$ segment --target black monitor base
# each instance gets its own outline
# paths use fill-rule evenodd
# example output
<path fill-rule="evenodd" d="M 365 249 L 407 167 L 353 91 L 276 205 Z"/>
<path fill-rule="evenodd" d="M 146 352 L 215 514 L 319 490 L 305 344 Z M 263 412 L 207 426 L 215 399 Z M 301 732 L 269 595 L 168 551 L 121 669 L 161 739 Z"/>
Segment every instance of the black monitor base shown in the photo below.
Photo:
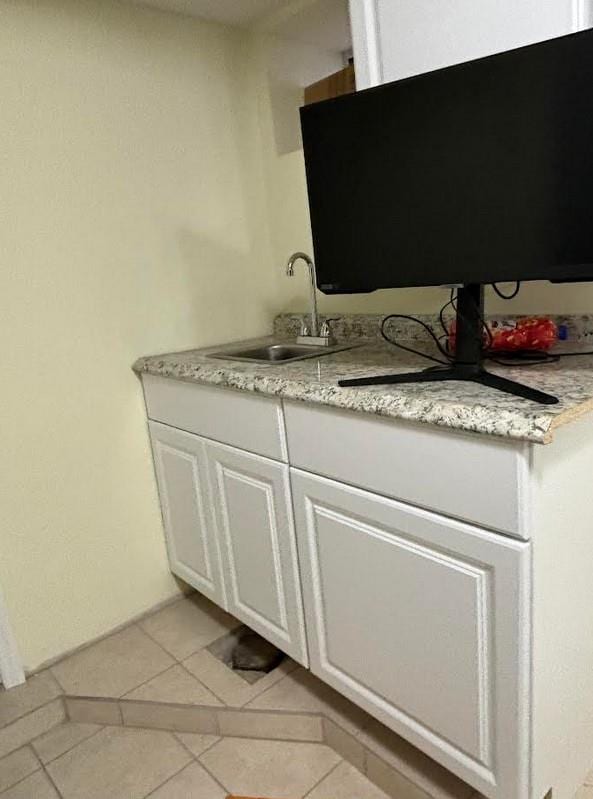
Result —
<path fill-rule="evenodd" d="M 393 374 L 374 377 L 350 379 L 337 381 L 339 386 L 361 386 L 426 382 L 448 381 L 452 380 L 473 382 L 542 404 L 552 405 L 560 402 L 557 397 L 526 386 L 522 384 L 488 372 L 482 369 L 472 373 L 468 372 L 463 369 L 453 366 L 449 368 L 433 368 L 423 371 L 411 373 Z"/>
<path fill-rule="evenodd" d="M 557 397 L 523 385 L 514 381 L 487 372 L 483 367 L 483 328 L 484 290 L 482 285 L 470 284 L 459 288 L 457 294 L 456 351 L 450 367 L 434 367 L 420 372 L 340 380 L 337 384 L 342 387 L 446 381 L 452 380 L 472 382 L 542 404 L 551 405 L 560 402 Z"/>

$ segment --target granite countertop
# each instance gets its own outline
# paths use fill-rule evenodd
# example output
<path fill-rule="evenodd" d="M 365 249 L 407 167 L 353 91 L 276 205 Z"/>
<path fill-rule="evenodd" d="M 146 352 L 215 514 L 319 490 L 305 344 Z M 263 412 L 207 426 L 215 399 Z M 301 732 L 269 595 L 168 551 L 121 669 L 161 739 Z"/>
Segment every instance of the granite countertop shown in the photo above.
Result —
<path fill-rule="evenodd" d="M 258 393 L 284 399 L 334 407 L 357 412 L 534 443 L 550 443 L 557 427 L 593 410 L 593 356 L 570 357 L 556 363 L 525 367 L 503 367 L 493 364 L 487 365 L 490 371 L 558 396 L 561 403 L 553 406 L 544 406 L 471 383 L 453 382 L 350 388 L 340 388 L 337 379 L 427 368 L 427 361 L 375 341 L 348 350 L 290 363 L 261 364 L 210 358 L 207 354 L 234 346 L 228 345 L 139 358 L 133 367 L 136 372 Z M 280 340 L 273 337 L 250 340 L 255 346 Z"/>

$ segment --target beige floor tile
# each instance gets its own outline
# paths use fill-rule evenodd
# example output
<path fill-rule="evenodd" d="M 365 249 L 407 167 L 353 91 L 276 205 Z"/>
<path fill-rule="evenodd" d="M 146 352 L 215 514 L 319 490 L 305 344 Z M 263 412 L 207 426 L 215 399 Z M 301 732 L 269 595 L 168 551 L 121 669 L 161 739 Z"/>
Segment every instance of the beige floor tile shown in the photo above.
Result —
<path fill-rule="evenodd" d="M 18 749 L 65 721 L 65 711 L 62 699 L 56 699 L 48 704 L 35 710 L 5 727 L 0 730 L 0 758 Z"/>
<path fill-rule="evenodd" d="M 0 760 L 0 793 L 19 782 L 32 773 L 40 768 L 40 764 L 32 750 L 28 746 L 14 752 Z"/>
<path fill-rule="evenodd" d="M 307 799 L 388 799 L 387 795 L 372 783 L 350 764 L 342 763 L 335 769 L 307 795 Z"/>
<path fill-rule="evenodd" d="M 248 708 L 305 711 L 322 713 L 350 732 L 357 733 L 366 725 L 371 722 L 371 717 L 344 697 L 339 694 L 316 677 L 311 672 L 299 667 L 274 686 L 248 704 Z"/>
<path fill-rule="evenodd" d="M 170 656 L 137 626 L 133 625 L 65 659 L 52 668 L 53 673 L 66 693 L 80 696 L 119 697 L 170 667 L 174 662 Z"/>
<path fill-rule="evenodd" d="M 3 799 L 59 799 L 58 794 L 45 773 L 42 771 L 37 771 L 1 795 Z"/>
<path fill-rule="evenodd" d="M 210 691 L 197 680 L 180 664 L 176 664 L 165 672 L 125 695 L 126 699 L 146 700 L 147 701 L 218 706 L 223 705 Z"/>
<path fill-rule="evenodd" d="M 69 750 L 103 728 L 99 725 L 82 723 L 66 722 L 45 733 L 44 735 L 32 742 L 32 746 L 42 763 L 48 763 Z"/>
<path fill-rule="evenodd" d="M 473 793 L 473 789 L 454 775 L 389 729 L 374 719 L 357 737 L 359 741 L 414 784 L 435 799 L 470 799 Z"/>
<path fill-rule="evenodd" d="M 12 722 L 30 712 L 48 703 L 62 693 L 61 689 L 49 671 L 46 670 L 29 678 L 25 684 L 9 690 L 0 689 L 0 728 Z"/>
<path fill-rule="evenodd" d="M 190 760 L 190 756 L 180 744 L 170 733 L 144 730 L 131 730 L 118 727 L 108 727 L 80 744 L 48 765 L 47 769 L 64 799 L 141 799 L 176 773 Z"/>
<path fill-rule="evenodd" d="M 219 638 L 240 624 L 237 620 L 199 594 L 193 594 L 189 597 L 181 600 L 148 617 L 141 622 L 142 628 L 176 659 L 181 661 Z"/>
<path fill-rule="evenodd" d="M 220 738 L 214 735 L 197 734 L 191 733 L 176 733 L 176 736 L 191 753 L 196 757 L 200 755 L 215 744 Z"/>
<path fill-rule="evenodd" d="M 574 799 L 593 799 L 593 786 L 586 785 L 581 788 L 577 792 Z"/>
<path fill-rule="evenodd" d="M 200 760 L 222 785 L 231 792 L 239 795 L 272 796 L 278 799 L 299 799 L 327 774 L 340 760 L 339 756 L 326 746 L 319 744 L 225 738 L 201 756 Z"/>
<path fill-rule="evenodd" d="M 211 777 L 199 763 L 192 763 L 158 789 L 149 795 L 149 799 L 188 799 L 193 796 L 197 799 L 225 799 L 228 793 L 219 785 Z"/>
<path fill-rule="evenodd" d="M 275 684 L 297 667 L 293 660 L 287 659 L 277 668 L 253 684 L 248 683 L 206 650 L 201 650 L 185 661 L 183 665 L 201 682 L 228 706 L 241 707 Z"/>

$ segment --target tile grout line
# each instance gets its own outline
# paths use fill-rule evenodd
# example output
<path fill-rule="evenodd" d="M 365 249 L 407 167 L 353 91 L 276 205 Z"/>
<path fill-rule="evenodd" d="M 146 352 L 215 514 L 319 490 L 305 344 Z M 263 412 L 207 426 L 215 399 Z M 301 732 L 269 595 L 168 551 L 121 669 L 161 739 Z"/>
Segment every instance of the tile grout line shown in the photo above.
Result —
<path fill-rule="evenodd" d="M 307 799 L 310 795 L 316 788 L 345 762 L 347 762 L 340 755 L 340 760 L 323 776 L 319 779 L 303 797 L 302 799 Z"/>
<path fill-rule="evenodd" d="M 200 755 L 196 760 L 199 764 L 204 770 L 214 781 L 221 789 L 229 794 L 231 793 L 230 789 L 225 786 L 210 770 L 202 761 L 201 758 L 207 752 L 211 751 L 221 742 L 219 741 L 211 747 Z"/>
<path fill-rule="evenodd" d="M 258 694 L 239 706 L 241 710 L 253 710 L 256 708 L 249 708 L 249 705 L 257 699 L 260 699 L 265 696 L 266 693 L 272 689 L 282 684 L 293 672 L 297 670 L 298 666 L 296 668 L 286 674 L 277 681 L 268 687 Z"/>
<path fill-rule="evenodd" d="M 159 641 L 155 639 L 153 635 L 146 630 L 141 626 L 141 622 L 138 622 L 134 625 L 145 635 L 157 646 L 170 657 L 175 661 L 173 665 L 181 663 L 178 657 L 164 647 Z M 172 666 L 167 667 L 172 669 Z M 187 656 L 191 658 L 191 655 Z"/>
<path fill-rule="evenodd" d="M 206 644 L 188 655 L 182 660 L 178 659 L 174 654 L 170 652 L 161 644 L 148 632 L 138 623 L 137 626 L 158 646 L 168 655 L 174 659 L 175 663 L 163 671 L 132 689 L 128 693 L 138 689 L 157 677 L 162 675 L 167 671 L 171 669 L 176 665 L 180 666 L 187 674 L 198 682 L 198 684 L 214 696 L 224 707 L 228 707 L 225 701 L 190 671 L 185 665 L 185 661 L 207 648 L 211 644 Z M 126 698 L 126 695 L 119 698 L 122 699 Z"/>
<path fill-rule="evenodd" d="M 216 638 L 209 642 L 199 647 L 182 658 L 180 658 L 168 649 L 154 637 L 152 633 L 148 632 L 145 628 L 141 626 L 143 620 L 136 623 L 136 626 L 146 635 L 159 647 L 168 655 L 173 658 L 176 664 L 183 666 L 184 661 L 185 661 L 202 651 L 217 641 L 218 639 Z"/>
<path fill-rule="evenodd" d="M 57 794 L 60 799 L 64 799 L 62 794 L 45 765 L 46 764 L 42 764 L 42 768 L 43 772 L 50 783 L 54 788 Z"/>
<path fill-rule="evenodd" d="M 201 652 L 206 651 L 213 658 L 228 669 L 231 674 L 242 679 L 240 676 L 235 674 L 232 668 L 228 667 L 226 663 L 215 656 L 207 648 L 212 644 L 207 644 L 180 662 L 181 666 L 221 702 L 225 708 L 238 710 L 246 707 L 250 703 L 264 694 L 273 687 L 282 681 L 290 672 L 284 675 L 277 681 L 254 696 L 252 696 L 244 702 L 236 705 L 230 705 L 206 683 L 201 681 L 193 672 L 189 670 L 185 664 L 192 657 Z M 257 685 L 257 680 L 254 684 L 244 680 L 246 690 Z M 264 674 L 259 678 L 263 680 L 268 675 Z"/>
<path fill-rule="evenodd" d="M 32 772 L 21 778 L 16 782 L 10 785 L 3 789 L 0 793 L 0 798 L 5 795 L 8 791 L 13 789 L 17 787 L 23 783 L 23 782 L 39 772 L 44 770 L 41 764 L 40 767 L 36 769 Z"/>
<path fill-rule="evenodd" d="M 30 715 L 46 707 L 57 700 L 65 700 L 65 692 L 59 683 L 58 684 L 60 691 L 58 694 L 42 704 L 39 705 L 14 718 L 6 724 L 0 725 L 0 732 Z"/>
<path fill-rule="evenodd" d="M 223 736 L 213 736 L 217 739 L 214 741 L 201 752 L 200 751 L 200 755 L 196 755 L 188 748 L 184 742 L 179 736 L 185 733 L 174 732 L 172 734 L 179 743 L 190 755 L 194 761 L 198 761 L 199 757 L 209 751 L 218 743 L 222 740 Z M 187 734 L 207 735 L 209 734 L 197 733 L 186 733 Z"/>
<path fill-rule="evenodd" d="M 131 701 L 144 701 L 142 700 L 136 700 L 127 698 L 129 694 L 143 687 L 156 678 L 161 677 L 169 671 L 179 664 L 176 662 L 171 665 L 167 666 L 164 670 L 160 671 L 132 688 L 131 688 L 124 694 L 116 698 L 116 701 L 126 700 Z M 92 698 L 91 696 L 86 698 Z"/>
<path fill-rule="evenodd" d="M 202 687 L 210 693 L 220 702 L 224 708 L 228 707 L 227 703 L 211 688 L 192 673 L 185 665 L 185 661 L 179 662 L 179 664 L 184 671 L 191 677 L 197 681 Z M 203 651 L 206 647 L 202 647 L 184 660 L 188 660 L 190 656 L 191 657 L 199 652 Z"/>
<path fill-rule="evenodd" d="M 142 798 L 144 799 L 149 799 L 157 791 L 164 786 L 171 780 L 172 780 L 180 774 L 193 763 L 193 757 L 181 767 L 178 771 L 171 775 L 165 780 L 161 783 L 150 790 L 151 791 Z M 176 737 L 173 735 L 174 739 Z"/>
<path fill-rule="evenodd" d="M 67 716 L 64 694 L 52 699 L 48 702 L 23 715 L 1 728 L 0 729 L 0 733 L 6 730 L 13 725 L 16 724 L 59 700 L 61 702 L 65 720 Z M 5 753 L 0 759 L 1 760 L 22 748 L 31 744 L 32 739 L 22 742 L 21 745 Z M 60 725 L 63 721 L 57 723 L 40 735 L 42 735 Z M 41 737 L 39 734 L 37 738 Z"/>
<path fill-rule="evenodd" d="M 20 778 L 15 782 L 7 786 L 0 791 L 0 799 L 8 791 L 14 788 L 39 771 L 43 769 L 43 765 L 38 758 L 37 753 L 33 750 L 30 742 L 22 746 L 0 759 L 0 763 L 6 758 L 24 749 L 31 749 L 34 757 L 38 764 L 38 767 L 28 774 Z"/>
<path fill-rule="evenodd" d="M 77 742 L 67 749 L 62 752 L 57 756 L 52 758 L 45 763 L 41 761 L 34 747 L 34 742 L 38 740 L 48 733 L 44 733 L 31 741 L 30 744 L 44 769 L 64 755 L 70 752 L 81 744 L 91 739 L 97 735 L 107 726 L 114 726 L 112 725 L 100 725 L 100 729 L 93 732 L 88 736 Z M 92 722 L 72 722 L 68 720 L 64 723 L 74 724 L 78 723 L 93 724 Z M 53 727 L 49 732 L 53 731 L 57 727 Z"/>

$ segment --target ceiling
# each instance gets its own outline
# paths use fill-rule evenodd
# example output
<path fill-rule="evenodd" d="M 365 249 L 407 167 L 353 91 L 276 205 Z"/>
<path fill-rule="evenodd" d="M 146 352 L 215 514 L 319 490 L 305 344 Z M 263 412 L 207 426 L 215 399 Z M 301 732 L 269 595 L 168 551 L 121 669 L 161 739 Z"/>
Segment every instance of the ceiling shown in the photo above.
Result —
<path fill-rule="evenodd" d="M 132 2 L 148 5 L 168 11 L 181 13 L 230 25 L 245 27 L 256 27 L 273 33 L 281 38 L 289 39 L 324 49 L 341 52 L 350 49 L 351 39 L 349 23 L 348 0 L 132 0 Z"/>
<path fill-rule="evenodd" d="M 272 13 L 290 4 L 291 0 L 134 0 L 138 2 L 170 11 L 182 13 L 231 25 L 248 26 L 266 14 Z"/>

